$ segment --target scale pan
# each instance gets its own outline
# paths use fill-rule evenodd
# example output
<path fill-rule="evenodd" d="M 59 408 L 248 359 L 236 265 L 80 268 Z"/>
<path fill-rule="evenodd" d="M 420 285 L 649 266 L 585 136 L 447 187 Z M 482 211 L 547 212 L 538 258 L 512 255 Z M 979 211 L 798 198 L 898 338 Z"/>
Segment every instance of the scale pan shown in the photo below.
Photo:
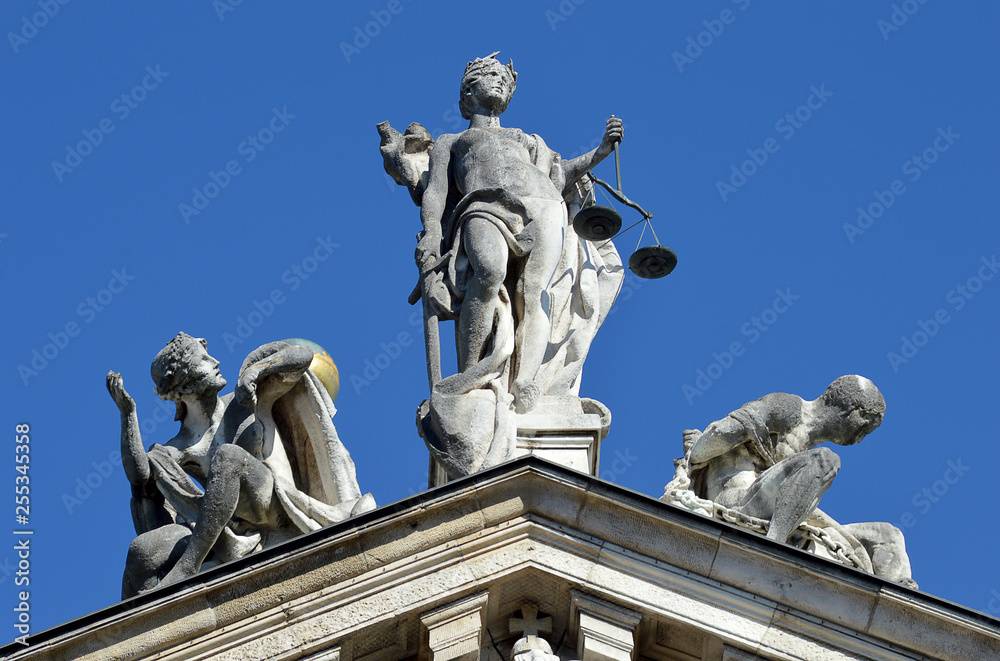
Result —
<path fill-rule="evenodd" d="M 586 240 L 597 241 L 610 239 L 620 230 L 622 223 L 622 217 L 616 210 L 607 206 L 593 205 L 581 209 L 574 217 L 573 225 L 577 235 Z"/>
<path fill-rule="evenodd" d="M 639 277 L 650 279 L 661 278 L 671 273 L 677 265 L 677 255 L 670 249 L 661 245 L 649 246 L 638 249 L 630 258 L 628 263 L 629 269 Z"/>

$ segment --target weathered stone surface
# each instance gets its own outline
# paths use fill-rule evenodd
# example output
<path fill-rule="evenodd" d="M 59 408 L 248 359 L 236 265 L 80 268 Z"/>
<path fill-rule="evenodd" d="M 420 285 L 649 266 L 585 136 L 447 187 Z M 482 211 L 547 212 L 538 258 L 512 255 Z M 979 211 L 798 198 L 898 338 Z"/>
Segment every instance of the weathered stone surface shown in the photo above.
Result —
<path fill-rule="evenodd" d="M 485 622 L 485 610 L 488 600 L 488 592 L 483 592 L 438 608 L 420 615 L 421 624 L 427 629 L 427 646 L 429 650 L 431 661 L 478 661 L 483 643 L 483 629 Z"/>
<path fill-rule="evenodd" d="M 637 629 L 642 618 L 639 613 L 599 599 L 579 590 L 573 590 L 570 614 L 570 628 L 575 632 L 577 656 L 581 661 L 633 661 Z"/>
<path fill-rule="evenodd" d="M 482 516 L 474 497 L 436 503 L 436 507 L 421 509 L 406 516 L 403 527 L 374 526 L 360 533 L 359 540 L 369 567 L 373 568 L 402 556 L 409 556 L 421 551 L 446 543 L 450 540 L 483 529 Z"/>
<path fill-rule="evenodd" d="M 864 630 L 875 608 L 877 593 L 871 592 L 871 585 L 857 584 L 845 581 L 834 583 L 811 567 L 798 566 L 793 562 L 774 563 L 773 556 L 723 538 L 710 572 L 713 578 L 789 607 L 808 613 L 822 614 L 823 619 L 858 630 Z M 824 590 L 823 604 L 817 603 L 815 595 L 818 589 Z"/>
<path fill-rule="evenodd" d="M 654 512 L 644 509 L 622 508 L 616 500 L 603 493 L 589 493 L 576 522 L 577 527 L 596 526 L 602 530 L 602 538 L 608 542 L 644 555 L 662 559 L 675 566 L 701 574 L 709 574 L 719 545 L 715 535 L 706 535 L 697 530 L 673 525 L 666 525 Z"/>

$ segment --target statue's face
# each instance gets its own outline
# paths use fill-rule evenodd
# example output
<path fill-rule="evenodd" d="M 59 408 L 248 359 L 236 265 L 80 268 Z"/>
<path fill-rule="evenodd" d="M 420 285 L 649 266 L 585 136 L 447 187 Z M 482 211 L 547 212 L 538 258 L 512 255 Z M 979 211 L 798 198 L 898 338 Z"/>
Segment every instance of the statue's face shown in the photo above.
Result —
<path fill-rule="evenodd" d="M 467 76 L 464 85 L 473 96 L 478 105 L 501 112 L 505 109 L 512 95 L 512 85 L 509 79 L 509 75 L 504 69 L 503 64 L 497 63 L 481 69 Z"/>
<path fill-rule="evenodd" d="M 881 424 L 883 416 L 880 412 L 865 411 L 857 407 L 841 408 L 838 419 L 840 429 L 839 438 L 833 440 L 840 445 L 852 445 L 858 443 Z"/>
<path fill-rule="evenodd" d="M 186 384 L 188 389 L 199 394 L 209 391 L 219 392 L 225 387 L 226 382 L 219 369 L 220 362 L 208 354 L 207 350 L 199 343 L 191 352 L 190 361 L 188 365 Z"/>
<path fill-rule="evenodd" d="M 207 345 L 205 340 L 191 337 L 182 332 L 169 342 L 166 347 L 157 354 L 151 366 L 151 376 L 155 385 L 155 391 L 161 398 L 177 402 L 182 396 L 192 394 L 199 396 L 207 392 L 217 393 L 226 386 L 226 382 L 218 369 L 219 363 L 207 353 Z"/>

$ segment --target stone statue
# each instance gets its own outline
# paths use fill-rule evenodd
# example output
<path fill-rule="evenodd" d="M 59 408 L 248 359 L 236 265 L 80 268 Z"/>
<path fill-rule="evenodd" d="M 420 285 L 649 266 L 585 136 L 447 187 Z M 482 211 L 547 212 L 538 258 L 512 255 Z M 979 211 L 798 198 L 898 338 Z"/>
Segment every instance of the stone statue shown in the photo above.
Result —
<path fill-rule="evenodd" d="M 224 562 L 375 507 L 371 494 L 361 496 L 352 460 L 338 438 L 331 419 L 335 410 L 326 390 L 308 368 L 314 353 L 305 347 L 276 342 L 259 347 L 245 360 L 235 393 L 219 396 L 226 383 L 218 368 L 219 362 L 208 354 L 206 341 L 180 333 L 156 356 L 151 369 L 157 395 L 175 403 L 181 427 L 177 435 L 163 445 L 155 444 L 147 451 L 143 450 L 134 400 L 126 392 L 120 374 L 112 372 L 107 377 L 108 390 L 122 413 L 122 461 L 133 491 L 132 511 L 137 537 L 130 546 L 123 581 L 123 598 L 198 573 L 206 559 L 212 564 Z"/>
<path fill-rule="evenodd" d="M 547 147 L 539 136 L 500 126 L 499 120 L 514 92 L 517 76 L 511 64 L 503 66 L 493 55 L 469 63 L 461 82 L 460 108 L 470 127 L 458 134 L 444 134 L 435 141 L 420 124 L 413 124 L 401 135 L 384 122 L 378 126 L 386 171 L 407 188 L 420 208 L 423 227 L 415 253 L 422 283 L 410 302 L 423 298 L 431 396 L 418 413 L 418 425 L 433 454 L 452 477 L 475 472 L 510 458 L 516 424 L 512 414 L 532 412 L 543 398 L 578 398 L 580 372 L 590 343 L 614 300 L 623 279 L 622 263 L 610 240 L 597 244 L 581 239 L 574 232 L 569 215 L 590 201 L 592 185 L 584 175 L 611 153 L 624 134 L 620 119 L 609 118 L 601 144 L 595 150 L 568 161 Z M 455 319 L 458 373 L 442 380 L 437 323 L 441 320 Z"/>
<path fill-rule="evenodd" d="M 665 489 L 664 500 L 702 511 L 767 534 L 768 539 L 807 546 L 819 553 L 832 556 L 888 579 L 915 587 L 901 531 L 887 523 L 839 524 L 816 507 L 841 467 L 839 457 L 827 447 L 816 447 L 827 441 L 844 446 L 858 443 L 881 424 L 885 409 L 884 398 L 873 383 L 862 376 L 850 375 L 837 378 L 817 400 L 809 401 L 787 393 L 773 393 L 746 404 L 701 431 L 684 431 L 684 458 L 676 461 L 677 475 Z"/>

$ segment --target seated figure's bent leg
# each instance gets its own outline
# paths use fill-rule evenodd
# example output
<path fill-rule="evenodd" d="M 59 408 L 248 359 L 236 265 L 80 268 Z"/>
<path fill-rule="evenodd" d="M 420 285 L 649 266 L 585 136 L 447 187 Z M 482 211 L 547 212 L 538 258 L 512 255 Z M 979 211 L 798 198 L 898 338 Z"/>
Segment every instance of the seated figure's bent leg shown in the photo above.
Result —
<path fill-rule="evenodd" d="M 912 580 L 910 563 L 905 548 L 905 541 L 902 532 L 892 524 L 881 522 L 867 522 L 844 525 L 844 528 L 858 539 L 870 556 L 875 574 L 888 580 L 917 589 L 917 584 Z"/>
<path fill-rule="evenodd" d="M 233 444 L 224 444 L 218 448 L 212 458 L 207 484 L 196 524 L 187 547 L 183 554 L 160 584 L 166 585 L 196 574 L 225 527 L 235 516 L 252 524 L 267 528 L 275 526 L 271 502 L 274 487 L 273 476 L 265 465 L 242 448 Z"/>
<path fill-rule="evenodd" d="M 524 265 L 523 282 L 524 308 L 521 323 L 517 331 L 517 344 L 519 351 L 515 377 L 516 409 L 522 413 L 534 407 L 540 394 L 535 379 L 544 359 L 550 337 L 550 311 L 549 288 L 562 255 L 566 223 L 566 207 L 561 201 L 538 198 L 525 198 L 523 202 L 531 215 L 531 221 L 534 226 L 534 240 Z"/>
<path fill-rule="evenodd" d="M 779 462 L 762 473 L 749 489 L 739 510 L 747 515 L 770 520 L 767 538 L 786 543 L 789 536 L 817 507 L 822 496 L 829 487 L 840 468 L 840 458 L 828 448 L 822 447 L 802 452 Z"/>
<path fill-rule="evenodd" d="M 185 526 L 177 524 L 169 524 L 141 534 L 132 541 L 129 547 L 123 577 L 122 600 L 130 598 L 157 585 L 160 575 L 166 573 L 179 558 L 185 549 L 191 530 Z"/>
<path fill-rule="evenodd" d="M 472 276 L 468 283 L 458 322 L 458 342 L 459 346 L 458 369 L 464 371 L 481 360 L 484 349 L 493 329 L 493 320 L 498 300 L 500 287 L 506 277 L 509 251 L 506 241 L 498 228 L 483 218 L 474 217 L 467 220 L 464 230 L 464 248 L 472 268 Z"/>

